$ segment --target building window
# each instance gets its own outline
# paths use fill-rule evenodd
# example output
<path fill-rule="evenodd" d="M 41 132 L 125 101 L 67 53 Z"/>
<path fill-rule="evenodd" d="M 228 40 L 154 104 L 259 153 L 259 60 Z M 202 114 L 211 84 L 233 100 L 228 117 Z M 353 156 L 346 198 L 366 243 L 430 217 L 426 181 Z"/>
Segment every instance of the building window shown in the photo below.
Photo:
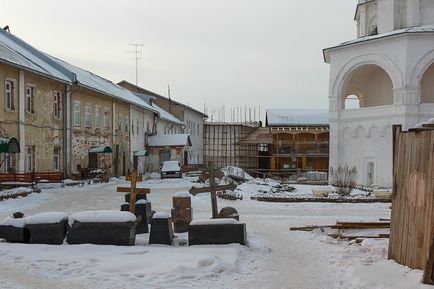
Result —
<path fill-rule="evenodd" d="M 53 150 L 53 169 L 58 170 L 60 170 L 60 149 L 59 147 L 55 147 Z"/>
<path fill-rule="evenodd" d="M 197 135 L 200 136 L 200 126 L 201 125 L 197 124 Z"/>
<path fill-rule="evenodd" d="M 122 124 L 123 116 L 120 112 L 118 115 L 118 130 L 120 131 L 122 128 Z"/>
<path fill-rule="evenodd" d="M 91 128 L 91 107 L 87 105 L 85 107 L 85 127 L 87 128 Z"/>
<path fill-rule="evenodd" d="M 79 102 L 75 102 L 74 105 L 74 123 L 75 127 L 81 127 L 81 115 L 80 104 Z"/>
<path fill-rule="evenodd" d="M 137 121 L 136 124 L 136 133 L 138 136 L 139 132 L 139 121 Z"/>
<path fill-rule="evenodd" d="M 125 127 L 125 133 L 128 133 L 128 117 L 126 116 L 124 117 Z"/>
<path fill-rule="evenodd" d="M 134 129 L 134 125 L 135 124 L 131 123 L 131 132 L 133 136 L 135 131 Z"/>
<path fill-rule="evenodd" d="M 3 168 L 2 172 L 3 171 L 5 173 L 15 173 L 16 161 L 16 154 L 14 153 L 9 153 L 11 154 L 4 153 L 4 159 L 3 157 L 4 161 L 2 166 Z"/>
<path fill-rule="evenodd" d="M 55 91 L 54 94 L 54 117 L 57 118 L 61 118 L 62 116 L 62 96 L 61 92 L 57 91 Z"/>
<path fill-rule="evenodd" d="M 15 80 L 6 80 L 5 83 L 5 102 L 6 102 L 5 106 L 6 110 L 15 110 Z"/>
<path fill-rule="evenodd" d="M 100 109 L 101 108 L 97 107 L 95 109 L 95 128 L 99 129 L 100 127 Z"/>
<path fill-rule="evenodd" d="M 34 113 L 34 87 L 29 85 L 27 85 L 26 88 L 26 112 L 30 113 Z"/>
<path fill-rule="evenodd" d="M 150 133 L 150 125 L 148 121 L 146 124 L 146 132 L 149 133 Z"/>
<path fill-rule="evenodd" d="M 106 108 L 104 111 L 104 128 L 105 130 L 109 130 L 109 112 Z"/>
<path fill-rule="evenodd" d="M 35 169 L 35 146 L 28 146 L 26 150 L 26 163 L 27 171 L 30 172 L 34 171 Z"/>

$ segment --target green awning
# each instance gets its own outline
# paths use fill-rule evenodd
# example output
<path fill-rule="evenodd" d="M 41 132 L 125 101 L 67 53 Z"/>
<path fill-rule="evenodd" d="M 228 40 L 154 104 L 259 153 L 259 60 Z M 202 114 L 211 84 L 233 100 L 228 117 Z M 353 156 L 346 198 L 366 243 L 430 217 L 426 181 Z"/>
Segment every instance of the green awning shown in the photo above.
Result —
<path fill-rule="evenodd" d="M 147 156 L 149 155 L 147 150 L 138 150 L 140 151 L 135 151 L 134 154 L 134 156 Z"/>
<path fill-rule="evenodd" d="M 17 139 L 12 137 L 8 138 L 0 137 L 0 153 L 18 153 L 20 152 L 20 148 L 19 143 Z"/>
<path fill-rule="evenodd" d="M 94 147 L 90 149 L 89 153 L 112 153 L 112 150 L 110 146 L 101 146 L 99 147 Z"/>

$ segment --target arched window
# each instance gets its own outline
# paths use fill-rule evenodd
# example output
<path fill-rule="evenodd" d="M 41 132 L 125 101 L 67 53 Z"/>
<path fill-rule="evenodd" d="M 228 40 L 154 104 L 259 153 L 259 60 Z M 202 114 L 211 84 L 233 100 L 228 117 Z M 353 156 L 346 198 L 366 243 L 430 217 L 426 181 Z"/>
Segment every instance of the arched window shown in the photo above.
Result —
<path fill-rule="evenodd" d="M 422 78 L 421 81 L 421 103 L 434 103 L 434 64 L 433 62 L 424 73 Z"/>
<path fill-rule="evenodd" d="M 345 104 L 344 108 L 347 109 L 356 109 L 360 108 L 360 101 L 358 96 L 356 95 L 348 95 L 345 99 Z"/>
<path fill-rule="evenodd" d="M 342 102 L 341 106 L 343 109 L 347 109 L 347 98 L 348 100 L 348 108 L 356 109 L 358 99 L 360 109 L 361 107 L 371 107 L 389 105 L 393 105 L 393 84 L 388 74 L 379 66 L 372 64 L 366 64 L 354 69 L 346 78 L 342 96 Z M 356 96 L 357 100 L 354 100 Z"/>

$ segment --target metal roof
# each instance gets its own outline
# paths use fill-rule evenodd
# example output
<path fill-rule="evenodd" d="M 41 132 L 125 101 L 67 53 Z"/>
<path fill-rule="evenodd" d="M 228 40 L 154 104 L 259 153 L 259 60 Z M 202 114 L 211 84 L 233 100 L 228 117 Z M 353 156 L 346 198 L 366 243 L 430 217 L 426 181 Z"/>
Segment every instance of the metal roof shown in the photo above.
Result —
<path fill-rule="evenodd" d="M 178 125 L 185 126 L 184 122 L 183 122 L 165 110 L 154 103 L 151 105 L 159 112 L 160 116 L 161 119 L 174 123 Z"/>
<path fill-rule="evenodd" d="M 71 78 L 55 66 L 48 62 L 44 54 L 19 38 L 1 29 L 0 30 L 0 61 L 26 70 L 31 71 L 37 74 L 41 74 L 49 78 L 57 80 L 62 82 L 71 83 Z"/>
<path fill-rule="evenodd" d="M 99 147 L 94 147 L 89 150 L 89 153 L 111 153 L 113 152 L 110 146 L 101 146 Z"/>
<path fill-rule="evenodd" d="M 148 139 L 148 145 L 151 147 L 172 146 L 191 146 L 190 134 L 167 134 L 165 135 L 158 135 L 150 136 Z"/>
<path fill-rule="evenodd" d="M 75 83 L 86 88 L 129 103 L 153 112 L 158 113 L 152 106 L 145 101 L 128 90 L 108 80 L 93 73 L 68 63 L 62 60 L 40 51 L 16 36 L 0 29 L 0 61 L 47 77 L 53 79 L 66 83 Z"/>
<path fill-rule="evenodd" d="M 366 42 L 380 39 L 390 37 L 396 36 L 404 34 L 413 34 L 430 33 L 434 33 L 434 25 L 429 25 L 425 26 L 414 26 L 402 29 L 395 30 L 390 32 L 363 37 L 355 39 L 350 41 L 344 42 L 336 46 L 331 47 L 323 49 L 323 54 L 324 60 L 327 64 L 329 61 L 329 51 L 335 49 L 347 46 Z"/>
<path fill-rule="evenodd" d="M 10 137 L 11 138 L 0 137 L 0 153 L 18 153 L 20 152 L 20 148 L 18 140 L 16 138 Z"/>
<path fill-rule="evenodd" d="M 69 63 L 62 60 L 46 54 L 50 59 L 67 70 L 74 74 L 79 85 L 103 94 L 128 102 L 153 112 L 158 113 L 154 108 L 145 101 L 139 97 L 128 90 L 110 81 L 91 72 L 75 66 Z"/>

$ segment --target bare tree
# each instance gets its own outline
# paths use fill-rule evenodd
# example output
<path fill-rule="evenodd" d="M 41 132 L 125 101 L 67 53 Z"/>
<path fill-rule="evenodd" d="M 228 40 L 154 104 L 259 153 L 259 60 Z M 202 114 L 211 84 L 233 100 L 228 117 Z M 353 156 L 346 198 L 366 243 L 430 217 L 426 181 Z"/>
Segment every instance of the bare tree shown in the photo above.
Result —
<path fill-rule="evenodd" d="M 330 167 L 330 177 L 332 185 L 336 187 L 337 193 L 341 196 L 349 196 L 357 184 L 358 175 L 358 171 L 355 166 L 351 168 L 347 165 L 342 166 L 340 165 L 336 168 Z"/>

